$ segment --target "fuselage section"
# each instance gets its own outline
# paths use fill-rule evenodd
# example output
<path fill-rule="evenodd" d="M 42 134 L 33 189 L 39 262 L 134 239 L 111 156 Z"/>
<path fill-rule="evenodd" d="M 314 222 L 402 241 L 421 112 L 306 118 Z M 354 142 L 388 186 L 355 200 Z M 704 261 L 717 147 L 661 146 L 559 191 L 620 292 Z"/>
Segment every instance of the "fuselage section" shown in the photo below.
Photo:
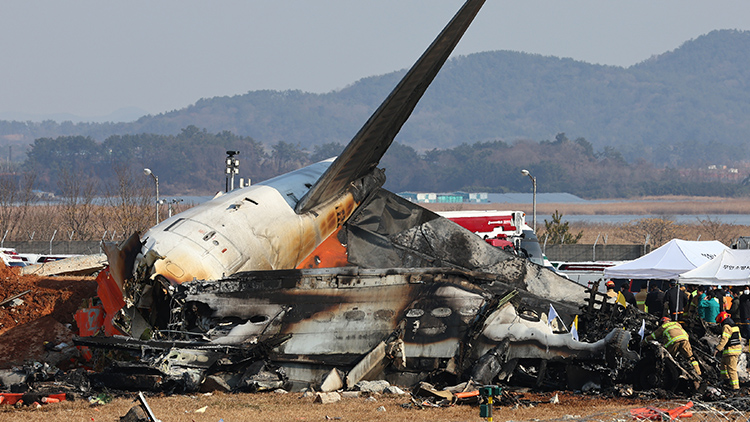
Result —
<path fill-rule="evenodd" d="M 296 214 L 293 207 L 331 163 L 330 159 L 255 185 L 229 192 L 174 216 L 151 228 L 142 238 L 144 244 L 136 261 L 136 267 L 150 277 L 159 274 L 175 284 L 195 279 L 206 280 L 218 279 L 239 271 L 287 269 L 294 268 L 351 215 L 357 204 L 352 193 L 347 191 L 306 213 Z"/>

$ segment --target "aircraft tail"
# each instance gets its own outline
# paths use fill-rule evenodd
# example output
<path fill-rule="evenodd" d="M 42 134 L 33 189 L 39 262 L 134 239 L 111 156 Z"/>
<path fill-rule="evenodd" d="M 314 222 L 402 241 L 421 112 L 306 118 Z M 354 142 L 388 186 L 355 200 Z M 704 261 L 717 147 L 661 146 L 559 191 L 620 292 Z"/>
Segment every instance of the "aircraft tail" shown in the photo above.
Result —
<path fill-rule="evenodd" d="M 399 131 L 414 109 L 416 105 L 443 65 L 486 0 L 468 0 L 458 12 L 359 131 L 342 152 L 315 184 L 297 204 L 295 211 L 300 214 L 308 211 L 338 194 L 351 182 L 363 177 L 375 168 Z"/>

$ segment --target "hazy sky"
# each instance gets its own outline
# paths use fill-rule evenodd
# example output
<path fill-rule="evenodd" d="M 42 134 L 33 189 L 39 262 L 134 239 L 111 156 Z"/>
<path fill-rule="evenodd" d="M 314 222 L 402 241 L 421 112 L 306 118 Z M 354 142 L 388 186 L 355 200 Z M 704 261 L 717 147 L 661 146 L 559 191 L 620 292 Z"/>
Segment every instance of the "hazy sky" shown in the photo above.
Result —
<path fill-rule="evenodd" d="M 70 113 L 82 116 L 102 116 L 124 107 L 137 107 L 154 114 L 184 107 L 202 98 L 239 94 L 261 89 L 325 92 L 347 86 L 360 78 L 410 67 L 462 4 L 462 0 L 219 0 L 215 1 L 103 0 L 5 0 L 0 3 L 0 111 L 40 114 Z M 750 2 L 745 0 L 700 1 L 696 0 L 524 0 L 508 1 L 488 0 L 454 53 L 463 55 L 479 51 L 510 50 L 572 58 L 591 63 L 628 66 L 673 49 L 688 40 L 717 29 L 750 29 Z"/>

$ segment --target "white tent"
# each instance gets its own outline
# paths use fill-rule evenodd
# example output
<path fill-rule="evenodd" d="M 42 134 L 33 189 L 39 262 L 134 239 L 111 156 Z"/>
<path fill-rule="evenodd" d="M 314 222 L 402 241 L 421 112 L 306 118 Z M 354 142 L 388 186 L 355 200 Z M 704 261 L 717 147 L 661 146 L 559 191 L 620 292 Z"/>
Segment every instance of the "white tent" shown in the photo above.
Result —
<path fill-rule="evenodd" d="M 707 262 L 728 248 L 719 241 L 689 241 L 674 239 L 664 245 L 635 260 L 604 269 L 604 278 L 651 279 L 676 279 L 678 275 L 695 268 Z"/>
<path fill-rule="evenodd" d="M 741 250 L 730 249 L 726 249 L 714 259 L 692 270 L 686 272 L 680 275 L 679 279 L 681 283 L 709 285 L 746 285 L 750 284 L 750 250 L 745 249 Z"/>

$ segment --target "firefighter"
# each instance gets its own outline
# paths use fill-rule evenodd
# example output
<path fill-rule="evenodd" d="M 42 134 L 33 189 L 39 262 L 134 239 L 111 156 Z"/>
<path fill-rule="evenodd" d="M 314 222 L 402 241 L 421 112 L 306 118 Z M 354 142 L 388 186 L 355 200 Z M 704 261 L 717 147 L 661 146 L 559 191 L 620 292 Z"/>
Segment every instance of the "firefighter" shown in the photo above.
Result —
<path fill-rule="evenodd" d="M 612 280 L 608 280 L 605 284 L 607 290 L 606 294 L 609 298 L 613 298 L 616 299 L 617 297 L 617 292 L 615 292 L 615 284 Z"/>
<path fill-rule="evenodd" d="M 662 323 L 648 338 L 659 341 L 673 357 L 680 355 L 687 359 L 691 364 L 696 374 L 701 375 L 699 364 L 693 355 L 687 332 L 682 327 L 679 322 L 673 321 L 668 317 L 663 317 L 661 320 Z"/>
<path fill-rule="evenodd" d="M 649 312 L 645 304 L 648 293 L 647 285 L 641 284 L 640 289 L 635 295 L 636 305 L 638 309 L 644 312 Z"/>
<path fill-rule="evenodd" d="M 717 353 L 722 352 L 721 367 L 721 376 L 727 380 L 729 385 L 732 390 L 739 390 L 739 382 L 737 368 L 739 356 L 742 352 L 742 344 L 739 329 L 726 311 L 722 311 L 716 318 L 716 322 L 723 325 L 723 330 L 721 340 L 714 353 L 714 357 Z"/>

